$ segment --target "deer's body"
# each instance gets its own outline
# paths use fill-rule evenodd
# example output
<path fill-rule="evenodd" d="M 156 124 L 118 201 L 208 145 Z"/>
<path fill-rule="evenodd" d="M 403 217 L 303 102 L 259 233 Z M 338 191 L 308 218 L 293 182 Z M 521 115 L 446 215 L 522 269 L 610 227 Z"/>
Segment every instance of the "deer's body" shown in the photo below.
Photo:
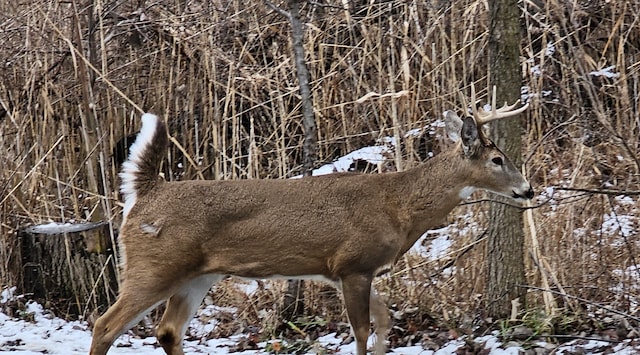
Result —
<path fill-rule="evenodd" d="M 137 202 L 121 231 L 127 252 L 127 259 L 133 259 L 130 249 L 153 253 L 145 244 L 190 257 L 174 259 L 165 267 L 176 268 L 178 263 L 189 263 L 183 267 L 197 274 L 217 274 L 256 278 L 268 278 L 274 275 L 287 276 L 319 275 L 336 282 L 357 265 L 366 271 L 394 263 L 425 231 L 442 223 L 447 215 L 461 200 L 458 192 L 466 186 L 462 184 L 446 193 L 429 189 L 411 189 L 412 186 L 431 186 L 439 179 L 455 184 L 455 176 L 446 176 L 429 168 L 446 157 L 438 156 L 430 163 L 406 172 L 381 175 L 359 174 L 342 174 L 290 180 L 271 180 L 158 182 L 155 188 Z M 159 204 L 154 201 L 171 201 L 171 204 Z M 147 231 L 160 229 L 158 236 Z M 363 248 L 362 240 L 367 240 L 367 249 Z M 278 263 L 273 262 L 274 255 L 278 255 Z M 439 206 L 438 212 L 428 206 Z M 197 240 L 190 240 L 190 236 L 197 236 Z"/>
<path fill-rule="evenodd" d="M 404 172 L 373 175 L 357 174 L 342 174 L 287 180 L 201 181 L 165 182 L 156 177 L 167 142 L 165 125 L 152 115 L 143 116 L 143 127 L 122 173 L 125 199 L 124 220 L 120 235 L 120 248 L 123 253 L 123 281 L 118 301 L 95 323 L 91 354 L 104 355 L 117 336 L 132 326 L 161 301 L 169 299 L 165 313 L 157 331 L 158 340 L 168 354 L 183 354 L 182 339 L 188 322 L 213 283 L 228 275 L 252 278 L 319 278 L 333 282 L 342 291 L 348 316 L 356 338 L 358 355 L 365 355 L 371 312 L 377 326 L 377 353 L 384 353 L 384 334 L 389 323 L 387 310 L 370 289 L 373 276 L 393 265 L 416 241 L 424 232 L 441 224 L 452 209 L 476 188 L 486 189 L 516 198 L 531 198 L 533 194 L 530 186 L 504 154 L 476 128 L 481 125 L 469 117 L 464 123 L 453 112 L 448 118 L 449 135 L 458 143 L 454 149 L 444 152 L 415 168 Z"/>

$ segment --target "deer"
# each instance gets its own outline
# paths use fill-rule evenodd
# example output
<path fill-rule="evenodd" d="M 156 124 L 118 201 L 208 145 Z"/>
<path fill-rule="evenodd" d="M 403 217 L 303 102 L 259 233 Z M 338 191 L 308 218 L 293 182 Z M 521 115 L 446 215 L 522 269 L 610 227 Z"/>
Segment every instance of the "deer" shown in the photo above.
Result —
<path fill-rule="evenodd" d="M 386 352 L 385 337 L 390 324 L 389 310 L 371 286 L 374 277 L 389 270 L 427 230 L 441 226 L 454 208 L 478 189 L 524 201 L 535 196 L 532 187 L 510 159 L 490 140 L 482 128 L 487 122 L 514 116 L 527 109 L 528 103 L 516 109 L 518 102 L 498 108 L 495 104 L 495 87 L 490 111 L 476 107 L 475 89 L 471 89 L 472 116 L 466 113 L 462 119 L 452 109 L 444 112 L 445 129 L 453 147 L 408 170 L 376 174 L 342 173 L 296 179 L 194 180 L 169 182 L 159 177 L 160 166 L 168 147 L 167 126 L 155 115 L 147 113 L 142 116 L 142 127 L 122 168 L 120 188 L 124 199 L 123 217 L 118 244 L 121 255 L 121 285 L 118 299 L 94 324 L 90 355 L 105 355 L 118 336 L 135 325 L 151 310 L 166 300 L 165 311 L 156 329 L 156 339 L 168 355 L 183 355 L 182 341 L 188 324 L 213 284 L 229 276 L 253 279 L 311 279 L 328 281 L 341 291 L 347 317 L 355 339 L 357 355 L 366 355 L 372 316 L 375 326 L 375 354 Z"/>

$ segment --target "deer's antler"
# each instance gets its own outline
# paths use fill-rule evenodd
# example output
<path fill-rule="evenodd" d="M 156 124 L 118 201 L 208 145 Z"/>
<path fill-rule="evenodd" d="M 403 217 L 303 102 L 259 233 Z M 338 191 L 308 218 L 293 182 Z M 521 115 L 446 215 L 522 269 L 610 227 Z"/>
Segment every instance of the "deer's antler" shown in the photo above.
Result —
<path fill-rule="evenodd" d="M 513 105 L 508 105 L 506 102 L 501 108 L 497 108 L 496 101 L 496 86 L 493 86 L 493 93 L 491 99 L 491 109 L 489 112 L 477 107 L 478 102 L 476 99 L 476 94 L 473 82 L 471 85 L 471 106 L 474 118 L 478 126 L 479 127 L 489 122 L 499 119 L 514 116 L 528 109 L 529 103 L 524 104 L 521 108 L 513 109 L 520 103 L 519 98 Z"/>

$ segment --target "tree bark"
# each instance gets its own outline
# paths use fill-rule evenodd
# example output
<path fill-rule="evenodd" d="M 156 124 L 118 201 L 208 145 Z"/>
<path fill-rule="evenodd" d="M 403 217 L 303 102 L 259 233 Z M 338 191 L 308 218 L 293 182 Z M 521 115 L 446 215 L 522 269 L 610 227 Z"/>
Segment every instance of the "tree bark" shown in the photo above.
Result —
<path fill-rule="evenodd" d="M 522 211 L 504 204 L 494 203 L 490 209 L 490 226 L 488 231 L 486 301 L 488 315 L 496 319 L 504 319 L 510 315 L 513 299 L 518 299 L 521 305 L 525 305 L 525 289 L 517 286 L 525 283 L 524 256 L 524 231 Z M 520 98 L 521 84 L 519 55 L 520 51 L 520 11 L 517 0 L 489 0 L 490 21 L 489 30 L 490 86 L 496 85 L 497 102 L 499 106 L 506 101 L 510 103 Z M 498 120 L 492 123 L 492 139 L 514 162 L 516 166 L 522 165 L 521 140 L 521 122 L 517 117 L 507 120 Z"/>
<path fill-rule="evenodd" d="M 303 129 L 304 133 L 303 144 L 303 176 L 307 177 L 312 175 L 313 168 L 316 160 L 317 141 L 316 134 L 316 126 L 313 105 L 313 100 L 310 87 L 310 75 L 306 63 L 306 58 L 304 48 L 304 26 L 300 19 L 299 5 L 300 0 L 288 0 L 289 13 L 272 4 L 269 0 L 263 0 L 267 5 L 288 19 L 291 26 L 291 34 L 294 57 L 301 98 L 301 102 L 303 117 Z M 284 297 L 282 317 L 289 320 L 294 319 L 304 313 L 304 282 L 301 280 L 288 280 L 287 291 Z"/>
<path fill-rule="evenodd" d="M 311 176 L 316 158 L 317 139 L 316 136 L 316 127 L 313 106 L 313 101 L 310 86 L 310 75 L 306 64 L 306 60 L 304 48 L 304 30 L 302 22 L 300 20 L 298 0 L 289 0 L 289 4 L 291 29 L 292 42 L 294 53 L 294 57 L 299 85 L 302 105 L 304 138 L 303 145 L 303 166 L 303 176 Z"/>
<path fill-rule="evenodd" d="M 116 298 L 118 286 L 115 265 L 112 261 L 114 253 L 94 253 L 87 251 L 86 241 L 91 238 L 95 238 L 100 235 L 108 235 L 109 226 L 105 224 L 94 230 L 76 233 L 50 234 L 31 234 L 24 230 L 20 230 L 17 235 L 9 240 L 15 247 L 14 252 L 15 256 L 20 258 L 11 264 L 12 268 L 9 272 L 11 279 L 17 281 L 18 292 L 31 295 L 30 297 L 43 303 L 49 302 L 63 310 L 65 314 L 79 315 L 85 317 L 89 315 L 84 312 L 90 310 L 101 309 L 106 305 L 112 304 Z"/>

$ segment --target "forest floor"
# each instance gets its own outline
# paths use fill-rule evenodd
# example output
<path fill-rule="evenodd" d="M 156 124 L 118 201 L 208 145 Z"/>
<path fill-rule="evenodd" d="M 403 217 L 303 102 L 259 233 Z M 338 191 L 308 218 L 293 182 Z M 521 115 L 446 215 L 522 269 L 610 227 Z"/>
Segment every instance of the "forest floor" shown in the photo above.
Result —
<path fill-rule="evenodd" d="M 588 334 L 563 337 L 566 342 L 550 341 L 551 337 L 530 335 L 530 330 L 516 327 L 511 332 L 509 342 L 499 330 L 483 336 L 459 335 L 453 330 L 436 330 L 429 332 L 417 332 L 418 337 L 413 345 L 398 346 L 388 351 L 395 354 L 492 354 L 568 354 L 640 354 L 640 338 L 619 340 L 615 329 L 601 330 Z M 24 309 L 11 316 L 0 312 L 0 354 L 87 354 L 91 343 L 91 329 L 86 321 L 67 321 L 55 316 L 37 303 L 30 301 L 20 302 L 25 297 L 12 295 L 7 288 L 0 299 L 0 310 L 10 310 L 12 304 L 23 303 Z M 338 332 L 324 334 L 315 339 L 308 339 L 289 342 L 277 339 L 262 342 L 259 335 L 246 332 L 229 337 L 210 339 L 209 335 L 218 322 L 215 317 L 204 317 L 200 315 L 216 313 L 216 306 L 207 306 L 192 321 L 187 332 L 188 336 L 184 343 L 185 354 L 220 354 L 233 353 L 240 354 L 285 353 L 308 354 L 354 354 L 355 343 L 346 341 L 349 329 L 347 325 L 341 325 Z M 117 338 L 109 354 L 165 354 L 154 337 L 142 335 L 130 331 Z M 372 344 L 376 340 L 372 335 L 368 343 Z M 520 337 L 514 332 L 522 332 Z"/>

